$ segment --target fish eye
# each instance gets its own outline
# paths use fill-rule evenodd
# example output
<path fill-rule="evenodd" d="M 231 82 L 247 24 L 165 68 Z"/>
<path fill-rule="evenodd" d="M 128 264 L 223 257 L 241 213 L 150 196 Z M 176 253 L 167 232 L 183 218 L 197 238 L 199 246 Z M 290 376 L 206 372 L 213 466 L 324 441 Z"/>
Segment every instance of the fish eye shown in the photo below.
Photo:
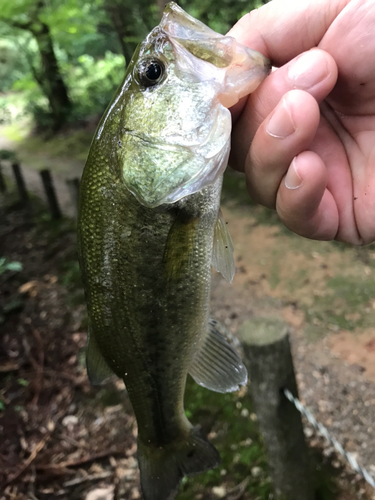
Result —
<path fill-rule="evenodd" d="M 141 83 L 146 87 L 153 86 L 157 84 L 162 80 L 165 70 L 164 64 L 158 60 L 147 60 L 149 61 L 144 61 L 141 65 L 139 69 L 139 78 Z"/>

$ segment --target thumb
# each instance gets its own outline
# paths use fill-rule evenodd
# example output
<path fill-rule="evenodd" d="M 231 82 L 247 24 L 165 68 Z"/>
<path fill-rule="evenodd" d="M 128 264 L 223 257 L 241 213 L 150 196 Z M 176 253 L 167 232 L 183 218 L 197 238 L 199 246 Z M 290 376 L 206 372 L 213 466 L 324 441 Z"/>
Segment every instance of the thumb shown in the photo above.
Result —
<path fill-rule="evenodd" d="M 272 1 L 258 9 L 252 11 L 241 18 L 228 34 L 244 45 L 259 51 L 270 60 L 274 66 L 282 66 L 299 54 L 317 46 L 333 21 L 350 2 L 349 0 L 273 0 Z"/>

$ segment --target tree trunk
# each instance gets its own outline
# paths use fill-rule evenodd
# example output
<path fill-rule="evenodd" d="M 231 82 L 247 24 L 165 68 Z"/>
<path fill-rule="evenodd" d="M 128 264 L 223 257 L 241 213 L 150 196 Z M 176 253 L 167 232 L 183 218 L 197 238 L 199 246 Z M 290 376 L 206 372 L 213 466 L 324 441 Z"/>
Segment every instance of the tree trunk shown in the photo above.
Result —
<path fill-rule="evenodd" d="M 108 5 L 106 9 L 109 14 L 114 28 L 118 37 L 119 41 L 126 63 L 127 65 L 130 61 L 131 57 L 133 53 L 132 47 L 129 47 L 129 44 L 125 42 L 125 38 L 130 35 L 127 30 L 126 20 L 124 18 L 123 14 L 120 9 L 112 5 L 110 8 Z"/>
<path fill-rule="evenodd" d="M 54 131 L 59 130 L 67 120 L 72 106 L 69 97 L 67 88 L 61 75 L 54 49 L 49 27 L 46 23 L 39 22 L 37 26 L 31 25 L 30 30 L 36 39 L 41 59 L 42 69 L 39 73 L 40 82 L 43 90 L 49 102 L 50 108 L 52 113 L 54 125 Z"/>
<path fill-rule="evenodd" d="M 125 2 L 118 2 L 118 0 L 106 0 L 104 6 L 104 7 L 110 18 L 116 33 L 127 65 L 130 61 L 136 47 L 136 43 L 130 43 L 125 41 L 127 37 L 131 36 L 128 26 L 132 24 L 132 15 Z"/>

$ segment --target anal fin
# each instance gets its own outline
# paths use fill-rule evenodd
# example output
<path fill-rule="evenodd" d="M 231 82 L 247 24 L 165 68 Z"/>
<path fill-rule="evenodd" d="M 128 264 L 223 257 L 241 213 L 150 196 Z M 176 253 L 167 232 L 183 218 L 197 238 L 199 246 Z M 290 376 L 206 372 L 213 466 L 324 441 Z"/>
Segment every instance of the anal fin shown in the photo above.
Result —
<path fill-rule="evenodd" d="M 214 229 L 213 251 L 212 256 L 212 265 L 227 281 L 232 282 L 235 274 L 235 265 L 233 253 L 234 249 L 232 241 L 220 209 Z"/>
<path fill-rule="evenodd" d="M 86 363 L 88 376 L 91 384 L 96 385 L 101 385 L 108 379 L 114 375 L 113 371 L 110 368 L 101 354 L 94 335 L 89 332 L 88 339 L 86 349 Z"/>
<path fill-rule="evenodd" d="M 189 368 L 189 372 L 193 379 L 200 385 L 213 391 L 222 393 L 231 392 L 238 390 L 240 385 L 247 385 L 247 371 L 238 354 L 234 348 L 228 343 L 224 335 L 226 330 L 220 323 L 210 318 L 209 325 L 209 330 L 204 340 L 203 344 L 195 355 Z"/>

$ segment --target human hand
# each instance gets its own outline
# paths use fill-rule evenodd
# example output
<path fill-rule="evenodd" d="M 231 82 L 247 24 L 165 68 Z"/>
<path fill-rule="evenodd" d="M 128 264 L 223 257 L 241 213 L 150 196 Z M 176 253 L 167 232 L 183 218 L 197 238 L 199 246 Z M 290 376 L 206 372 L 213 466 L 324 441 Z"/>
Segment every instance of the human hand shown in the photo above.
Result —
<path fill-rule="evenodd" d="M 285 225 L 293 231 L 305 237 L 324 240 L 335 239 L 356 244 L 365 244 L 375 241 L 375 3 L 371 0 L 274 0 L 268 4 L 243 17 L 229 33 L 242 43 L 263 53 L 278 69 L 271 74 L 253 94 L 232 109 L 234 123 L 232 142 L 231 166 L 246 173 L 249 192 L 256 201 L 268 207 L 275 208 Z"/>

